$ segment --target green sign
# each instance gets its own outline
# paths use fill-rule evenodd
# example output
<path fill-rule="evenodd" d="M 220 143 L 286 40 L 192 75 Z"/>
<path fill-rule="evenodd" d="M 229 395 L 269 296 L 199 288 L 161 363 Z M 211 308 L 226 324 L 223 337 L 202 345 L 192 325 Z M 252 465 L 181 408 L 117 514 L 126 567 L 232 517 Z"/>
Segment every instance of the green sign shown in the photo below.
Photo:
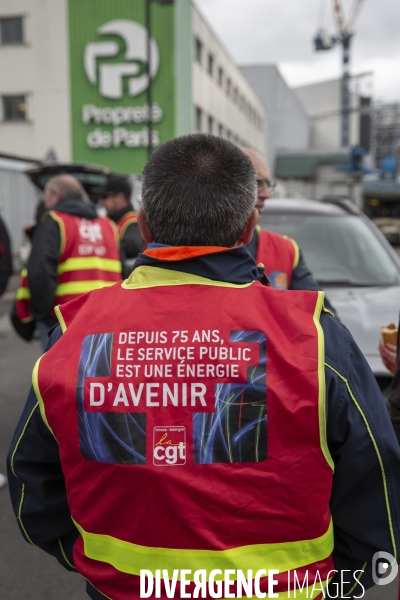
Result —
<path fill-rule="evenodd" d="M 72 157 L 74 161 L 105 165 L 118 172 L 139 174 L 147 159 L 149 133 L 147 124 L 149 109 L 146 99 L 148 85 L 145 16 L 145 0 L 69 0 L 70 77 L 72 122 Z M 175 136 L 175 121 L 176 113 L 174 5 L 161 5 L 152 1 L 152 38 L 151 42 L 152 114 L 153 130 L 152 145 L 154 147 Z"/>

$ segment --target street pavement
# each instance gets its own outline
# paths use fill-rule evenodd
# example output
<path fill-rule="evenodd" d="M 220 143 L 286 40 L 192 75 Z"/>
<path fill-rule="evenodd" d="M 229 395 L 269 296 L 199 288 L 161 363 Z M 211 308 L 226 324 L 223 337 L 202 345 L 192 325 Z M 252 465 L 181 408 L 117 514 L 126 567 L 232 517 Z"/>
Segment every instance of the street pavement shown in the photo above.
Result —
<path fill-rule="evenodd" d="M 10 504 L 7 487 L 0 489 L 0 600 L 86 600 L 84 579 L 78 574 L 68 572 L 61 567 L 54 558 L 25 542 L 20 533 Z M 0 379 L 1 383 L 0 404 L 0 472 L 5 473 L 5 463 L 6 455 L 14 430 L 22 410 L 31 382 L 31 373 L 35 362 L 41 353 L 38 340 L 28 344 L 14 334 L 9 324 L 8 316 L 17 279 L 13 278 L 11 289 L 0 300 Z M 365 593 L 366 600 L 397 600 L 397 580 L 387 586 L 377 586 Z"/>

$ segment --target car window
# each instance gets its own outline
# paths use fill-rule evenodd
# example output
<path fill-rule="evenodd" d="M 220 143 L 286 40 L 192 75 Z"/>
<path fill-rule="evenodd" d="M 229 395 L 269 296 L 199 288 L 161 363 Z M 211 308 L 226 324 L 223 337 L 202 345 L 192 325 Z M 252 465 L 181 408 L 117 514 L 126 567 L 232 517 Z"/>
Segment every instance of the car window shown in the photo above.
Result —
<path fill-rule="evenodd" d="M 389 254 L 374 233 L 368 226 L 363 219 L 355 215 L 344 215 L 330 216 L 309 214 L 305 215 L 264 213 L 261 226 L 295 239 L 302 250 L 308 266 L 317 280 L 322 284 L 337 284 L 362 286 L 387 285 L 394 285 L 399 283 L 399 277 L 395 266 Z"/>

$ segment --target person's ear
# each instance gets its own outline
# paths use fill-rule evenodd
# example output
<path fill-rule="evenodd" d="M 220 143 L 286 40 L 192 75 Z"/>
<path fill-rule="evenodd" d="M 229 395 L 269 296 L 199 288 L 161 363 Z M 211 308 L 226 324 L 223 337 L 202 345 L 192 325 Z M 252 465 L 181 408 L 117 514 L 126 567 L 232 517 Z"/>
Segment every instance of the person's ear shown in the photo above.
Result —
<path fill-rule="evenodd" d="M 147 225 L 146 219 L 142 208 L 141 206 L 137 212 L 137 221 L 142 237 L 147 244 L 151 243 L 153 242 L 153 238 L 151 233 Z"/>
<path fill-rule="evenodd" d="M 250 217 L 249 218 L 247 223 L 238 241 L 244 244 L 248 244 L 251 240 L 256 226 L 259 220 L 259 214 L 258 209 L 254 208 Z"/>

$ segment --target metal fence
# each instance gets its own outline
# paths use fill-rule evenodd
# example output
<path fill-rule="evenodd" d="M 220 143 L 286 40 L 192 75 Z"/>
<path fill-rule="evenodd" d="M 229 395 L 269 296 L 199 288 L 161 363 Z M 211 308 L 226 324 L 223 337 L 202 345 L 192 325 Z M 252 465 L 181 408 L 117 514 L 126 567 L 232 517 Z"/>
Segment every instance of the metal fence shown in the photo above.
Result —
<path fill-rule="evenodd" d="M 19 250 L 24 242 L 24 234 L 23 230 L 24 226 L 32 222 L 34 217 L 36 207 L 39 197 L 39 193 L 24 173 L 25 170 L 37 166 L 35 163 L 14 159 L 0 157 L 0 215 L 5 222 L 11 237 L 13 255 L 17 260 L 19 256 Z M 18 267 L 18 259 L 15 266 Z"/>

